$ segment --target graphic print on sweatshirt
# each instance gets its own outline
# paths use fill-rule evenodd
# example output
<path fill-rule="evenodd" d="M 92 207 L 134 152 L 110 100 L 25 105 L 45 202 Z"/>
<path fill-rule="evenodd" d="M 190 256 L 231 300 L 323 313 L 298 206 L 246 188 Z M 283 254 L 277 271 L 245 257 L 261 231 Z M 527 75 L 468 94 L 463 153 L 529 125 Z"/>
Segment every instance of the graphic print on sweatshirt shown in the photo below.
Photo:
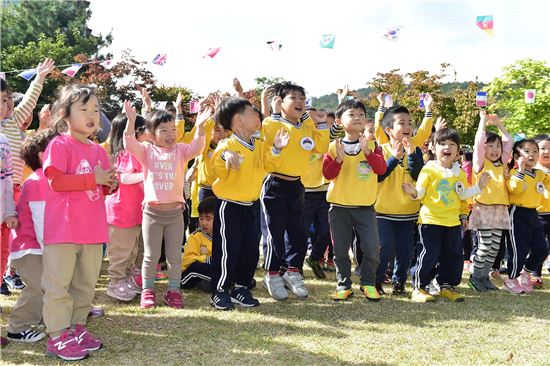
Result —
<path fill-rule="evenodd" d="M 86 159 L 82 159 L 79 164 L 76 170 L 76 175 L 80 175 L 94 173 L 93 169 L 92 169 L 90 164 Z M 94 190 L 90 190 L 86 191 L 87 194 L 90 201 L 96 201 L 100 198 L 100 194 L 99 189 L 96 185 L 96 187 Z M 101 164 L 98 160 L 98 163 L 101 167 Z"/>
<path fill-rule="evenodd" d="M 174 182 L 176 179 L 176 152 L 171 152 L 169 153 L 164 153 L 158 154 L 154 160 L 152 159 L 154 162 L 149 169 L 149 174 L 152 178 L 155 191 L 170 191 L 174 189 Z"/>

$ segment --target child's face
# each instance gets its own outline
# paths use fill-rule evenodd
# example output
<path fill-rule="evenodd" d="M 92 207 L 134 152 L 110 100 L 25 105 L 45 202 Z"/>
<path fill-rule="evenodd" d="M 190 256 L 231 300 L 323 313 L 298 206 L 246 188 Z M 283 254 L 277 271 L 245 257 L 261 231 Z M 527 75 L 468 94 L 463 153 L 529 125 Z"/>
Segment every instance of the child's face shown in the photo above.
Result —
<path fill-rule="evenodd" d="M 539 156 L 538 163 L 543 166 L 548 168 L 549 166 L 550 168 L 550 141 L 543 140 L 538 143 L 539 151 Z"/>
<path fill-rule="evenodd" d="M 8 93 L 7 96 L 7 108 L 6 117 L 8 117 L 12 115 L 14 111 L 14 104 L 13 95 L 12 93 Z"/>
<path fill-rule="evenodd" d="M 8 109 L 8 97 L 7 92 L 3 91 L 5 92 L 0 92 L 0 120 L 2 120 L 8 117 L 8 113 L 7 115 Z"/>
<path fill-rule="evenodd" d="M 539 159 L 539 150 L 538 145 L 531 143 L 527 143 L 518 149 L 519 157 L 516 153 L 516 158 L 521 158 L 522 156 L 525 160 L 525 166 L 528 168 L 533 168 L 537 163 Z"/>
<path fill-rule="evenodd" d="M 177 131 L 176 127 L 175 120 L 171 120 L 160 124 L 153 133 L 147 132 L 149 138 L 156 146 L 169 149 L 173 147 L 177 142 Z"/>
<path fill-rule="evenodd" d="M 217 146 L 218 142 L 226 138 L 227 138 L 228 134 L 226 130 L 224 129 L 220 125 L 216 124 L 213 129 L 212 131 L 211 144 L 213 147 Z"/>
<path fill-rule="evenodd" d="M 298 120 L 304 114 L 306 106 L 305 105 L 306 99 L 305 95 L 298 91 L 292 91 L 283 98 L 281 106 L 282 114 L 283 117 L 292 120 Z"/>
<path fill-rule="evenodd" d="M 361 109 L 349 109 L 344 111 L 340 119 L 336 119 L 337 123 L 342 125 L 345 131 L 349 133 L 363 133 L 367 124 L 367 120 L 364 111 Z"/>
<path fill-rule="evenodd" d="M 261 121 L 258 112 L 254 110 L 251 106 L 246 106 L 246 109 L 241 113 L 235 115 L 238 126 L 242 131 L 248 135 L 252 135 L 260 129 L 261 125 Z"/>
<path fill-rule="evenodd" d="M 73 103 L 70 107 L 69 116 L 66 117 L 68 128 L 71 133 L 82 137 L 85 139 L 95 134 L 100 126 L 100 121 L 99 104 L 98 100 L 95 96 L 91 96 L 85 104 L 80 100 Z"/>
<path fill-rule="evenodd" d="M 485 158 L 492 162 L 494 162 L 500 159 L 502 154 L 502 147 L 501 143 L 499 139 L 495 139 L 494 141 L 485 143 Z"/>
<path fill-rule="evenodd" d="M 444 140 L 439 142 L 435 144 L 435 152 L 436 158 L 442 167 L 451 168 L 453 162 L 458 158 L 458 145 L 454 141 L 450 140 Z"/>
<path fill-rule="evenodd" d="M 199 217 L 199 227 L 205 232 L 210 235 L 212 235 L 213 229 L 213 221 L 214 217 L 212 213 L 207 213 L 205 214 L 200 214 Z"/>
<path fill-rule="evenodd" d="M 395 140 L 400 141 L 405 137 L 410 138 L 412 134 L 413 128 L 411 119 L 410 114 L 406 113 L 399 113 L 394 115 L 394 119 L 393 123 L 392 128 L 386 128 L 386 132 L 389 136 Z"/>
<path fill-rule="evenodd" d="M 374 121 L 370 120 L 368 121 L 367 122 L 364 130 L 364 134 L 367 140 L 370 141 L 374 141 L 376 140 L 375 133 Z"/>

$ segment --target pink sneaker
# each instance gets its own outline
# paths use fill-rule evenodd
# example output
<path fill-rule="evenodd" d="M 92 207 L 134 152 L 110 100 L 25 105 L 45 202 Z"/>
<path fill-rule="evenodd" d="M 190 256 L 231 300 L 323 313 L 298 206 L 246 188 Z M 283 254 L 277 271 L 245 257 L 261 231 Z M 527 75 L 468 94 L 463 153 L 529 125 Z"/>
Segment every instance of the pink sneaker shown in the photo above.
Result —
<path fill-rule="evenodd" d="M 142 290 L 141 295 L 140 307 L 144 309 L 155 307 L 156 303 L 155 291 L 152 289 L 146 289 Z"/>
<path fill-rule="evenodd" d="M 66 330 L 62 333 L 60 337 L 56 339 L 49 338 L 47 342 L 47 349 L 46 356 L 54 358 L 60 358 L 67 361 L 72 361 L 84 359 L 90 356 L 89 355 L 88 351 L 79 345 L 76 337 L 70 332 Z"/>
<path fill-rule="evenodd" d="M 88 351 L 94 351 L 99 349 L 103 347 L 102 342 L 98 339 L 93 337 L 87 330 L 84 325 L 76 325 L 75 330 L 73 334 L 77 340 L 79 345 L 84 349 Z"/>
<path fill-rule="evenodd" d="M 505 287 L 509 292 L 519 294 L 524 292 L 525 291 L 519 282 L 517 278 L 511 279 L 509 277 L 505 277 L 504 282 Z"/>
<path fill-rule="evenodd" d="M 521 286 L 525 291 L 527 293 L 532 293 L 534 290 L 532 284 L 531 277 L 530 273 L 526 272 L 527 271 L 522 271 L 519 278 L 519 282 Z"/>
<path fill-rule="evenodd" d="M 135 283 L 140 289 L 143 287 L 143 284 L 141 272 L 139 269 L 135 269 L 133 274 L 132 276 Z"/>
<path fill-rule="evenodd" d="M 184 305 L 183 298 L 180 292 L 178 291 L 167 291 L 164 297 L 164 303 L 168 306 L 177 309 L 182 309 Z"/>

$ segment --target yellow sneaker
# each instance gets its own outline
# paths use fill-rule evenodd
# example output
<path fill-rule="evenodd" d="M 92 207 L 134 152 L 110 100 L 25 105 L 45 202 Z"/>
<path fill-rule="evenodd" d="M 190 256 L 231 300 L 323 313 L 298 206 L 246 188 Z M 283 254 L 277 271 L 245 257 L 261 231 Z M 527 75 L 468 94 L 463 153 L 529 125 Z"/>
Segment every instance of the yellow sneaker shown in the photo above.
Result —
<path fill-rule="evenodd" d="M 360 286 L 361 291 L 366 295 L 367 300 L 376 302 L 380 300 L 381 296 L 377 290 L 375 286 L 363 285 Z"/>
<path fill-rule="evenodd" d="M 440 291 L 440 292 L 439 296 L 448 300 L 452 302 L 463 302 L 465 298 L 465 296 L 460 293 L 459 293 L 452 288 L 445 288 Z"/>
<path fill-rule="evenodd" d="M 422 289 L 414 289 L 412 293 L 412 297 L 411 298 L 412 302 L 420 303 L 433 302 L 437 300 L 435 297 L 431 295 L 426 291 Z"/>
<path fill-rule="evenodd" d="M 346 289 L 342 290 L 336 290 L 331 298 L 335 301 L 344 301 L 346 300 L 353 295 L 353 290 L 351 289 Z"/>

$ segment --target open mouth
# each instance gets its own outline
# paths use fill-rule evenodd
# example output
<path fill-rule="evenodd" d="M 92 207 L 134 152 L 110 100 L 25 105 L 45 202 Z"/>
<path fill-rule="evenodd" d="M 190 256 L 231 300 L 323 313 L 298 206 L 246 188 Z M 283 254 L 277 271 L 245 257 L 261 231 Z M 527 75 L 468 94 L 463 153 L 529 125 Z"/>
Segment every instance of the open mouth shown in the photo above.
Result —
<path fill-rule="evenodd" d="M 295 107 L 294 109 L 298 112 L 302 112 L 303 108 L 301 107 Z"/>
<path fill-rule="evenodd" d="M 94 122 L 90 122 L 85 125 L 90 128 L 95 128 L 95 124 Z"/>
<path fill-rule="evenodd" d="M 443 156 L 447 157 L 451 157 L 452 153 L 451 155 L 451 152 L 443 152 Z"/>

